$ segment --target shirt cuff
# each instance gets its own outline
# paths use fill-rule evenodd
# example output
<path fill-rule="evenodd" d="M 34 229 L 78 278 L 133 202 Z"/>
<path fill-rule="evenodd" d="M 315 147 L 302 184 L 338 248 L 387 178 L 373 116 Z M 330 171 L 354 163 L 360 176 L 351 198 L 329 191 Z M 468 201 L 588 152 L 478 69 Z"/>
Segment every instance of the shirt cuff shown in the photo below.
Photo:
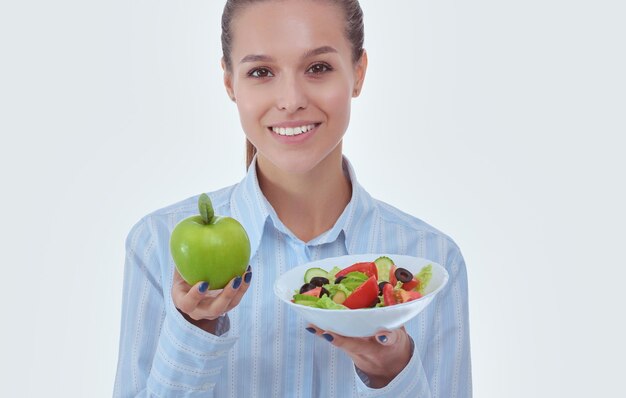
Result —
<path fill-rule="evenodd" d="M 158 396 L 173 396 L 179 394 L 185 394 L 203 396 L 210 392 L 219 380 L 222 368 L 227 364 L 229 352 L 238 338 L 224 335 L 229 328 L 229 321 L 227 317 L 222 317 L 217 327 L 217 335 L 209 333 L 188 322 L 177 310 L 167 312 L 162 328 L 151 369 L 148 388 Z"/>
<path fill-rule="evenodd" d="M 399 396 L 409 396 L 423 398 L 430 398 L 431 395 L 428 383 L 419 354 L 415 348 L 414 340 L 410 336 L 412 355 L 407 365 L 387 386 L 377 389 L 369 387 L 370 381 L 366 374 L 355 366 L 355 376 L 358 394 L 359 397 L 376 397 Z"/>

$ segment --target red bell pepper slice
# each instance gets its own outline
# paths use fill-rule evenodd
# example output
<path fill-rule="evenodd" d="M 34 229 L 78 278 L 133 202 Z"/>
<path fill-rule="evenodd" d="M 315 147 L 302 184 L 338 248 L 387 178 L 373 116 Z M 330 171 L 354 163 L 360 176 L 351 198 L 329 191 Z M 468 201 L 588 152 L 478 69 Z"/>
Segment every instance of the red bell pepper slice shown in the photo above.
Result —
<path fill-rule="evenodd" d="M 398 289 L 394 291 L 394 295 L 396 299 L 397 303 L 404 303 L 421 298 L 422 296 L 419 292 L 413 291 L 407 291 L 403 289 Z"/>
<path fill-rule="evenodd" d="M 392 285 L 389 283 L 384 285 L 383 290 L 383 301 L 385 306 L 389 306 L 397 304 L 394 294 Z"/>
<path fill-rule="evenodd" d="M 343 303 L 343 305 L 351 309 L 368 308 L 377 300 L 378 294 L 378 289 L 377 280 L 375 276 L 370 276 L 366 281 L 355 289 L 346 299 Z"/>
<path fill-rule="evenodd" d="M 407 291 L 411 291 L 416 290 L 419 286 L 420 282 L 418 279 L 414 278 L 414 279 L 408 282 L 402 284 L 402 288 Z"/>
<path fill-rule="evenodd" d="M 395 265 L 392 265 L 390 271 L 389 277 L 389 281 L 393 287 L 395 287 L 397 283 L 397 279 L 395 275 L 395 272 L 397 268 Z"/>
<path fill-rule="evenodd" d="M 356 263 L 340 271 L 336 275 L 336 277 L 344 276 L 351 272 L 361 272 L 365 274 L 369 277 L 374 276 L 377 281 L 378 275 L 377 268 L 374 262 L 359 262 L 361 263 Z"/>

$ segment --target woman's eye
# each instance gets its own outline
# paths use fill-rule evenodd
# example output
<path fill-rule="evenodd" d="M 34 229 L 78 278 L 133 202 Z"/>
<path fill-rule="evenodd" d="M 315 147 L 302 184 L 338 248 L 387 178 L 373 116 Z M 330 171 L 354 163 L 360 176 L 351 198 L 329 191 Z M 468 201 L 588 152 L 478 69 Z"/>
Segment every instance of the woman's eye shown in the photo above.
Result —
<path fill-rule="evenodd" d="M 329 65 L 321 63 L 318 63 L 311 66 L 308 71 L 309 73 L 318 74 L 324 73 L 329 71 L 333 69 Z"/>
<path fill-rule="evenodd" d="M 248 77 L 249 76 L 256 78 L 272 77 L 273 76 L 271 72 L 266 68 L 256 68 L 258 69 L 254 69 L 248 73 Z"/>

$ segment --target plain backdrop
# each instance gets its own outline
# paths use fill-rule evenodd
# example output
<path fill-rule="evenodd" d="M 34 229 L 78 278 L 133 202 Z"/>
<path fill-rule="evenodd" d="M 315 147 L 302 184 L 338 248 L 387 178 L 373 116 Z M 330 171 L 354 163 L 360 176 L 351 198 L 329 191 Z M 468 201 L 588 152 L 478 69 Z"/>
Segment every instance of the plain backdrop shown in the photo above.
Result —
<path fill-rule="evenodd" d="M 434 225 L 454 238 L 464 253 L 468 267 L 474 397 L 624 397 L 624 270 L 626 89 L 625 8 L 622 1 L 532 0 L 523 1 L 363 0 L 370 65 L 361 98 L 356 99 L 344 146 L 361 182 L 373 195 Z M 0 294 L 0 395 L 7 397 L 111 397 L 117 359 L 125 238 L 132 225 L 149 212 L 188 197 L 238 182 L 244 175 L 244 140 L 235 106 L 226 97 L 219 65 L 221 0 L 149 1 L 29 1 L 0 4 L 0 142 L 2 279 Z"/>

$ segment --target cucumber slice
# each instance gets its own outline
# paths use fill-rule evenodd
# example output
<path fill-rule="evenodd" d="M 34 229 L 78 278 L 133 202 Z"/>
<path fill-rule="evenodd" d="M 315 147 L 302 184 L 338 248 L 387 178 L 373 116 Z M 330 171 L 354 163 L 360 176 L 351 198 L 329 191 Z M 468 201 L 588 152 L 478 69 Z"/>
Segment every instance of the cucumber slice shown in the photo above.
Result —
<path fill-rule="evenodd" d="M 309 306 L 315 306 L 317 302 L 320 298 L 309 295 L 301 294 L 297 294 L 295 295 L 294 296 L 294 303 L 297 304 Z"/>
<path fill-rule="evenodd" d="M 304 277 L 304 283 L 310 283 L 311 279 L 315 277 L 323 277 L 329 280 L 331 280 L 329 277 L 328 272 L 320 268 L 310 268 L 305 272 Z"/>
<path fill-rule="evenodd" d="M 374 261 L 376 265 L 378 274 L 378 282 L 389 281 L 390 272 L 393 265 L 395 265 L 393 261 L 389 257 L 381 256 Z"/>

